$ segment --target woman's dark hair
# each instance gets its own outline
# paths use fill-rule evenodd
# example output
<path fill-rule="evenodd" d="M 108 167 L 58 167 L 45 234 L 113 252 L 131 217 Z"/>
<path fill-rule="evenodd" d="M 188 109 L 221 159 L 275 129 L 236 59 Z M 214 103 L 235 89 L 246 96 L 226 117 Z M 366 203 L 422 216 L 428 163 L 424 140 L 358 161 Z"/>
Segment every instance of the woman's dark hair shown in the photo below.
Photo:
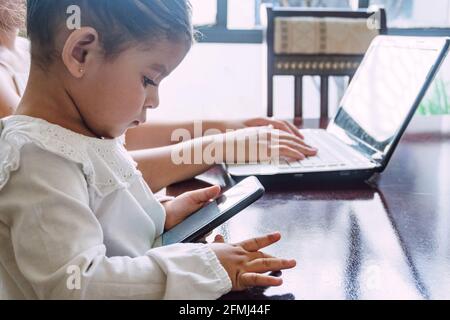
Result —
<path fill-rule="evenodd" d="M 27 32 L 32 44 L 32 57 L 47 66 L 58 53 L 55 40 L 58 33 L 67 27 L 67 21 L 71 15 L 67 13 L 68 8 L 74 5 L 80 8 L 81 27 L 90 26 L 97 30 L 99 36 L 99 40 L 103 47 L 105 57 L 111 57 L 121 52 L 131 43 L 148 43 L 149 41 L 162 39 L 193 42 L 194 34 L 191 17 L 192 8 L 188 0 L 27 0 Z"/>

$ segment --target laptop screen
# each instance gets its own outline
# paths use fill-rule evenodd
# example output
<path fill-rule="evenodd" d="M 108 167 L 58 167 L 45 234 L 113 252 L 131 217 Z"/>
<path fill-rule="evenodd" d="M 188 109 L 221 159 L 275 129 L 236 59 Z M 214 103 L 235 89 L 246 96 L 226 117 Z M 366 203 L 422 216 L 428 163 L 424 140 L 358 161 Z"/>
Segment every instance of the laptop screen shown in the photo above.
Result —
<path fill-rule="evenodd" d="M 334 120 L 334 124 L 343 130 L 347 136 L 347 140 L 358 140 L 367 150 L 372 157 L 381 161 L 389 152 L 396 137 L 401 134 L 401 130 L 413 110 L 417 106 L 416 100 L 421 93 L 433 67 L 438 63 L 445 43 L 443 39 L 431 38 L 427 40 L 412 38 L 402 40 L 397 37 L 379 37 L 373 42 L 346 93 L 342 101 L 341 106 Z"/>

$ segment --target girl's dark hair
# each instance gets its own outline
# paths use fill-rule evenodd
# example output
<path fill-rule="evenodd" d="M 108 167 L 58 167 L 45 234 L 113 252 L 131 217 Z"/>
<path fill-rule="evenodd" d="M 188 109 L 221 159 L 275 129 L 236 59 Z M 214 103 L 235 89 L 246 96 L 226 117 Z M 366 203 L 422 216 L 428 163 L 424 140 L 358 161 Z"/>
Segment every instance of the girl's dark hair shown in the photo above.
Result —
<path fill-rule="evenodd" d="M 118 54 L 133 42 L 140 44 L 144 44 L 150 41 L 163 39 L 193 42 L 194 34 L 191 17 L 192 10 L 189 0 L 27 0 L 27 32 L 32 44 L 32 57 L 47 66 L 58 53 L 55 41 L 57 34 L 65 28 L 67 29 L 67 20 L 71 16 L 67 12 L 69 7 L 75 5 L 80 8 L 81 26 L 90 26 L 97 30 L 106 57 L 111 57 Z"/>

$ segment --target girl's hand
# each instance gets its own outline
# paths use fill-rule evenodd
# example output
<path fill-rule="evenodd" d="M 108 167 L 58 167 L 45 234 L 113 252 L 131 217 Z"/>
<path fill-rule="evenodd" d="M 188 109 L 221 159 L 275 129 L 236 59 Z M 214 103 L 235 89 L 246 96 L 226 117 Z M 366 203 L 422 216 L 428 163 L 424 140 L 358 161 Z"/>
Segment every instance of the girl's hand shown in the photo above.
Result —
<path fill-rule="evenodd" d="M 304 137 L 299 130 L 295 125 L 287 121 L 278 120 L 270 118 L 253 118 L 255 119 L 250 119 L 243 122 L 244 126 L 247 127 L 254 127 L 271 126 L 275 129 L 291 134 L 301 139 L 304 139 Z"/>
<path fill-rule="evenodd" d="M 169 230 L 174 227 L 185 219 L 193 213 L 197 211 L 201 208 L 206 204 L 213 200 L 219 195 L 221 190 L 220 186 L 215 186 L 207 188 L 193 191 L 185 193 L 181 195 L 173 200 L 164 203 L 163 205 L 166 211 L 165 230 Z"/>
<path fill-rule="evenodd" d="M 277 258 L 271 256 L 264 253 L 259 250 L 279 241 L 281 237 L 280 233 L 275 233 L 258 238 L 247 240 L 234 245 L 224 243 L 223 236 L 217 235 L 214 243 L 208 245 L 212 249 L 227 272 L 232 284 L 232 291 L 240 291 L 252 287 L 261 287 L 280 286 L 282 283 L 282 279 L 268 275 L 264 275 L 264 273 L 293 268 L 296 266 L 296 261 Z"/>

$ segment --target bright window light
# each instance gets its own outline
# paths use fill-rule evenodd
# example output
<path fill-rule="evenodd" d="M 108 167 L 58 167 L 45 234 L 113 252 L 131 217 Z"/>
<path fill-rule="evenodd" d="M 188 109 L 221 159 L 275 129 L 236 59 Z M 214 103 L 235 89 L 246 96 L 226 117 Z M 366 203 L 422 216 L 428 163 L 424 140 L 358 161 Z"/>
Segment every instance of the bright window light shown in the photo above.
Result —
<path fill-rule="evenodd" d="M 209 25 L 213 25 L 216 23 L 217 7 L 217 0 L 190 0 L 193 7 L 193 21 L 194 25 L 198 26 Z"/>

